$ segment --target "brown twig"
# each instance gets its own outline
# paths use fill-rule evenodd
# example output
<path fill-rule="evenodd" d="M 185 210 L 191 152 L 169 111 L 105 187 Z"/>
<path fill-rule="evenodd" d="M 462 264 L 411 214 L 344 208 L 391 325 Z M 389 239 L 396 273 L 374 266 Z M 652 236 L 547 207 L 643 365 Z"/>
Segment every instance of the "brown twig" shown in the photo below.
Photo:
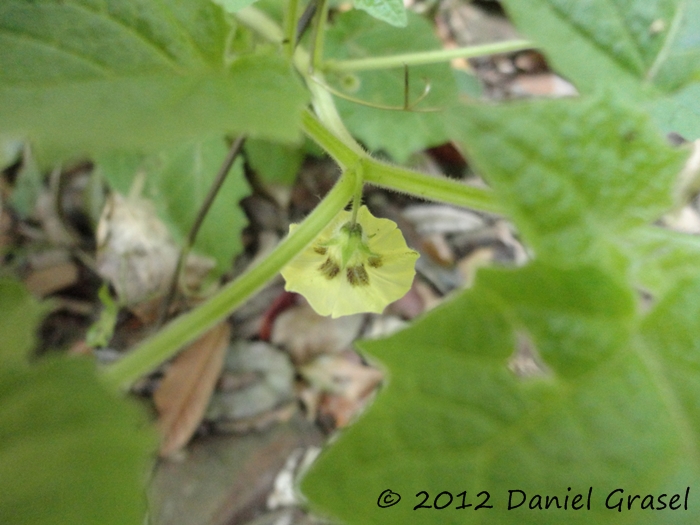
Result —
<path fill-rule="evenodd" d="M 175 271 L 169 287 L 169 291 L 162 304 L 159 319 L 157 326 L 161 326 L 165 321 L 167 317 L 169 309 L 176 295 L 179 281 L 187 256 L 195 241 L 200 228 L 215 199 L 215 198 L 226 179 L 230 171 L 232 166 L 242 149 L 246 137 L 241 134 L 232 144 L 225 159 L 220 168 L 208 192 L 188 233 L 187 237 L 179 255 Z"/>
<path fill-rule="evenodd" d="M 314 16 L 316 12 L 318 2 L 316 0 L 312 0 L 307 6 L 302 14 L 299 19 L 297 24 L 296 33 L 295 45 L 300 41 L 306 31 L 309 27 Z"/>

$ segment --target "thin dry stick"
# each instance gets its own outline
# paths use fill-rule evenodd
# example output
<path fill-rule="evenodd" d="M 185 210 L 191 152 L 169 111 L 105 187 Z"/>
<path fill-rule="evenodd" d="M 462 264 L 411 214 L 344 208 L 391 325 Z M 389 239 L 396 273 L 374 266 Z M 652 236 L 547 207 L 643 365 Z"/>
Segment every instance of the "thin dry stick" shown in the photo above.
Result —
<path fill-rule="evenodd" d="M 297 22 L 295 42 L 294 44 L 296 49 L 296 46 L 299 42 L 310 25 L 313 18 L 316 12 L 317 6 L 317 0 L 312 0 L 307 6 Z"/>
<path fill-rule="evenodd" d="M 233 164 L 241 151 L 246 137 L 241 134 L 232 144 L 225 159 L 220 168 L 214 181 L 200 208 L 196 218 L 189 232 L 186 240 L 180 252 L 176 268 L 166 297 L 163 301 L 157 326 L 161 326 L 166 320 L 170 306 L 175 297 L 180 277 L 188 254 L 195 241 L 200 228 L 215 199 L 215 198 L 227 177 Z"/>

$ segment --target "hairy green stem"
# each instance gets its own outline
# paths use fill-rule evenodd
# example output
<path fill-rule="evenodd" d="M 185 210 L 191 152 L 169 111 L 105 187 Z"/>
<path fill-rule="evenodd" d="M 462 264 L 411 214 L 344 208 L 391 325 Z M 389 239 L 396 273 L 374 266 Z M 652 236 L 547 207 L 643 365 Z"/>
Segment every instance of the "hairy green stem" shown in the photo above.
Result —
<path fill-rule="evenodd" d="M 252 29 L 267 40 L 274 43 L 280 43 L 284 40 L 284 35 L 282 30 L 278 24 L 266 14 L 262 11 L 254 7 L 247 7 L 234 14 L 235 18 L 244 25 Z"/>
<path fill-rule="evenodd" d="M 443 177 L 433 177 L 398 166 L 393 166 L 373 159 L 365 153 L 359 155 L 338 138 L 310 113 L 306 112 L 302 119 L 302 126 L 305 133 L 336 160 L 344 170 L 360 161 L 362 165 L 362 173 L 365 182 L 430 200 L 439 201 L 489 212 L 497 213 L 501 211 L 489 190 L 468 186 L 460 182 Z"/>
<path fill-rule="evenodd" d="M 351 222 L 353 226 L 356 224 L 358 212 L 361 205 L 363 193 L 364 183 L 364 179 L 363 175 L 362 164 L 358 163 L 357 167 L 353 170 L 356 174 L 355 183 L 355 189 L 353 197 L 352 208 L 352 213 Z"/>
<path fill-rule="evenodd" d="M 401 167 L 387 164 L 374 159 L 366 158 L 362 162 L 364 178 L 365 182 L 425 199 L 447 203 L 492 213 L 503 213 L 494 198 L 491 191 L 467 185 L 461 182 L 443 177 L 431 176 Z"/>
<path fill-rule="evenodd" d="M 312 102 L 315 112 L 324 123 L 331 128 L 331 129 L 343 143 L 347 147 L 354 152 L 356 156 L 365 154 L 361 147 L 355 140 L 345 126 L 338 112 L 331 93 L 330 93 L 311 77 L 306 77 L 306 83 L 312 95 Z"/>
<path fill-rule="evenodd" d="M 371 57 L 359 59 L 337 60 L 327 61 L 323 66 L 323 70 L 330 71 L 343 72 L 384 69 L 431 64 L 448 61 L 457 58 L 470 58 L 494 54 L 512 52 L 534 48 L 533 43 L 525 40 L 514 40 L 485 45 L 430 51 L 403 54 L 379 57 Z"/>
<path fill-rule="evenodd" d="M 248 7 L 236 12 L 235 17 L 238 22 L 251 29 L 270 42 L 278 44 L 284 41 L 284 35 L 279 25 L 264 12 L 254 7 Z M 295 66 L 302 76 L 306 76 L 310 59 L 309 54 L 302 46 L 297 46 L 293 54 L 293 60 Z"/>
<path fill-rule="evenodd" d="M 298 7 L 298 0 L 288 0 L 287 9 L 285 13 L 284 26 L 284 38 L 283 43 L 286 55 L 290 60 L 293 56 L 295 47 L 296 47 L 296 30 Z"/>
<path fill-rule="evenodd" d="M 332 157 L 340 166 L 343 169 L 347 168 L 358 160 L 359 154 L 354 151 L 346 144 L 326 128 L 311 112 L 307 110 L 302 115 L 302 128 L 306 134 Z"/>
<path fill-rule="evenodd" d="M 356 170 L 348 170 L 340 179 L 333 188 L 305 220 L 299 226 L 294 233 L 286 237 L 265 259 L 233 281 L 202 305 L 172 321 L 104 372 L 105 379 L 116 388 L 127 387 L 137 379 L 177 353 L 182 347 L 198 338 L 209 329 L 227 317 L 235 309 L 273 278 L 280 270 L 310 243 L 349 201 L 355 192 L 356 182 Z"/>
<path fill-rule="evenodd" d="M 309 69 L 309 73 L 312 74 L 316 69 L 320 69 L 322 62 L 326 22 L 328 17 L 329 5 L 329 0 L 317 0 L 317 9 L 316 16 L 311 44 L 311 61 Z"/>

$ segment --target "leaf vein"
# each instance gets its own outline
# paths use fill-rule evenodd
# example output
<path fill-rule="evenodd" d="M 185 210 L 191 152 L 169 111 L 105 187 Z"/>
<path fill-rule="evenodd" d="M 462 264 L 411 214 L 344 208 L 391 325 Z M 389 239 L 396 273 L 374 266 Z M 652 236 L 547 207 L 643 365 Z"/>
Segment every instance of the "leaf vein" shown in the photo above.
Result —
<path fill-rule="evenodd" d="M 174 57 L 171 55 L 156 42 L 152 40 L 142 33 L 136 30 L 135 28 L 124 23 L 120 20 L 110 16 L 107 13 L 94 11 L 82 4 L 72 3 L 71 6 L 76 9 L 84 12 L 96 18 L 104 20 L 126 33 L 130 34 L 135 37 L 153 51 L 170 66 L 174 69 L 180 69 L 180 66 Z"/>
<path fill-rule="evenodd" d="M 74 50 L 61 47 L 56 43 L 41 39 L 33 35 L 8 30 L 8 28 L 0 28 L 0 37 L 5 37 L 9 39 L 19 40 L 38 47 L 43 47 L 79 60 L 84 63 L 94 68 L 103 74 L 117 74 L 114 70 L 99 62 L 95 58 L 80 53 Z"/>
<path fill-rule="evenodd" d="M 566 13 L 562 11 L 559 7 L 550 3 L 553 13 L 558 16 L 562 23 L 567 25 L 577 32 L 587 41 L 618 65 L 622 69 L 630 73 L 635 77 L 639 77 L 639 71 L 634 69 L 617 55 L 611 53 L 611 50 L 606 47 L 600 42 L 585 28 L 575 23 L 575 21 L 568 17 Z"/>
<path fill-rule="evenodd" d="M 684 1 L 679 4 L 666 37 L 646 76 L 646 80 L 651 82 L 661 68 L 666 59 L 668 58 L 672 44 L 678 36 L 685 9 L 686 2 Z"/>

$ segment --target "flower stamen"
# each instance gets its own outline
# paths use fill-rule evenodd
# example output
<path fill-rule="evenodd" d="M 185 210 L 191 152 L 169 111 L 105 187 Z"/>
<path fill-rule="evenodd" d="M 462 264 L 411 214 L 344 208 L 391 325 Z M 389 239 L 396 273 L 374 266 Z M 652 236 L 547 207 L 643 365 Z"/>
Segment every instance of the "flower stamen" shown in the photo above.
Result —
<path fill-rule="evenodd" d="M 369 286 L 369 277 L 365 268 L 363 264 L 352 266 L 353 267 L 348 267 L 346 273 L 347 281 L 353 286 Z"/>
<path fill-rule="evenodd" d="M 378 255 L 373 255 L 368 258 L 368 263 L 370 267 L 375 268 L 380 268 L 383 264 L 382 257 Z"/>
<path fill-rule="evenodd" d="M 334 261 L 329 257 L 317 268 L 327 279 L 331 280 L 339 274 L 340 270 L 340 266 Z"/>

